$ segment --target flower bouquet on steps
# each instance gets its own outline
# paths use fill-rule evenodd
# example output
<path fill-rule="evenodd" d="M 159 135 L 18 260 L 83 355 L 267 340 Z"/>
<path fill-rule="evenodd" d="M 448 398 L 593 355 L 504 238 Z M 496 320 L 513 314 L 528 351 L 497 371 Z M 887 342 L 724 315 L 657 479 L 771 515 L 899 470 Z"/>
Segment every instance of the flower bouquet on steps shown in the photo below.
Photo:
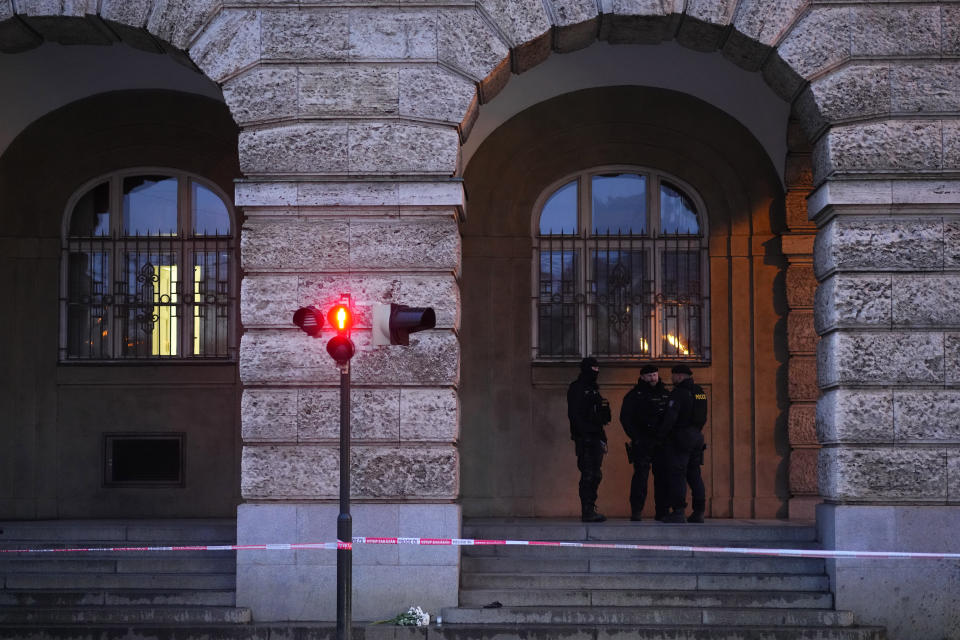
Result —
<path fill-rule="evenodd" d="M 373 624 L 392 624 L 400 626 L 428 626 L 430 622 L 430 615 L 418 606 L 412 606 L 405 612 L 401 613 L 390 619 L 377 621 Z"/>

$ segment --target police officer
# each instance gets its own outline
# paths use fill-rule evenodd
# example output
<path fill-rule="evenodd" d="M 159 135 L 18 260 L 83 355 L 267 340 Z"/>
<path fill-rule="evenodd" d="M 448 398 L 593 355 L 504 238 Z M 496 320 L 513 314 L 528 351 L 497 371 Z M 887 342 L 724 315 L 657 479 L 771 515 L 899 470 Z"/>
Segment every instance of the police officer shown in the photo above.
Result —
<path fill-rule="evenodd" d="M 669 478 L 669 503 L 672 511 L 663 518 L 665 522 L 693 522 L 702 523 L 705 509 L 705 491 L 700 472 L 704 442 L 702 431 L 707 415 L 707 403 L 705 391 L 693 381 L 692 369 L 682 364 L 672 367 L 672 379 L 674 387 L 669 397 L 666 411 L 661 426 L 661 432 L 667 439 L 667 458 Z M 693 505 L 693 512 L 689 519 L 684 518 L 686 485 L 689 479 L 691 485 Z"/>
<path fill-rule="evenodd" d="M 633 464 L 634 469 L 630 491 L 631 521 L 640 521 L 647 494 L 649 473 L 652 464 L 659 454 L 660 444 L 658 437 L 658 429 L 665 410 L 669 393 L 659 377 L 658 369 L 652 365 L 646 365 L 641 370 L 637 384 L 624 397 L 620 414 L 620 421 L 630 441 L 627 445 L 628 460 Z M 665 507 L 660 504 L 663 491 L 658 491 L 658 486 L 667 480 L 659 474 L 659 465 L 654 465 L 655 500 L 657 513 Z"/>
<path fill-rule="evenodd" d="M 579 486 L 583 522 L 603 522 L 607 518 L 596 510 L 597 491 L 602 477 L 601 468 L 603 457 L 607 450 L 607 438 L 603 426 L 611 421 L 609 405 L 600 395 L 597 380 L 599 369 L 599 363 L 594 357 L 583 358 L 580 364 L 580 373 L 577 379 L 570 384 L 567 395 L 568 415 L 570 424 L 571 438 L 575 443 L 578 468 L 581 474 Z"/>

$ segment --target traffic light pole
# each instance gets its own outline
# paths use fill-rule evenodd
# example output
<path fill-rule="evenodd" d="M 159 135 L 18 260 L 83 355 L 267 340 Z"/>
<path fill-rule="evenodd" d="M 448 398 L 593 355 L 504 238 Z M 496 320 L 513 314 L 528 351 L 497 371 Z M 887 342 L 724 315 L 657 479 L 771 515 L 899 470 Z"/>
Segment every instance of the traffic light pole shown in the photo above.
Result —
<path fill-rule="evenodd" d="M 351 383 L 350 364 L 349 360 L 340 367 L 340 511 L 337 522 L 337 539 L 342 542 L 352 542 L 352 521 L 350 513 L 350 416 L 351 402 L 350 397 Z M 337 640 L 351 640 L 352 610 L 352 549 L 337 549 Z"/>

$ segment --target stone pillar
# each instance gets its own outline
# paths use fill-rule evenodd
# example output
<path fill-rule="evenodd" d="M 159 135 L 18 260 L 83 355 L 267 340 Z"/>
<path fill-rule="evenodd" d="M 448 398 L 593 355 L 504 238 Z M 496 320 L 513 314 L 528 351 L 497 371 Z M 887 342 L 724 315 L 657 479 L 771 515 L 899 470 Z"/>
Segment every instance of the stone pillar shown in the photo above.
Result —
<path fill-rule="evenodd" d="M 339 371 L 323 347 L 332 330 L 317 341 L 291 325 L 292 310 L 311 303 L 327 310 L 344 291 L 352 294 L 358 329 L 352 334 L 359 351 L 352 361 L 352 510 L 354 535 L 382 537 L 459 537 L 460 519 L 457 452 L 459 359 L 458 343 L 460 239 L 457 219 L 464 195 L 458 182 L 272 182 L 261 180 L 238 184 L 236 203 L 244 209 L 242 315 L 245 332 L 241 345 L 242 409 L 242 504 L 238 511 L 238 544 L 335 541 L 339 484 Z M 458 548 L 359 547 L 354 552 L 354 617 L 358 620 L 384 619 L 416 603 L 432 612 L 457 603 L 459 573 Z M 271 551 L 238 553 L 237 605 L 251 607 L 257 620 L 335 620 L 335 553 L 326 551 Z M 395 302 L 436 308 L 437 329 L 412 335 L 410 347 L 371 347 L 372 303 Z"/>
<path fill-rule="evenodd" d="M 821 339 L 818 349 L 818 378 L 823 393 L 817 404 L 817 427 L 820 440 L 819 483 L 825 502 L 816 513 L 821 537 L 827 549 L 956 553 L 960 514 L 960 335 L 960 219 L 956 203 L 960 201 L 960 181 L 901 177 L 827 181 L 812 194 L 808 207 L 819 227 L 815 250 L 815 268 L 820 283 L 816 297 L 816 327 Z M 956 561 L 849 560 L 827 562 L 838 609 L 853 610 L 861 623 L 886 625 L 892 639 L 955 639 L 960 617 Z"/>
<path fill-rule="evenodd" d="M 788 414 L 788 434 L 790 447 L 788 516 L 792 519 L 814 519 L 816 505 L 820 502 L 816 471 L 819 446 L 817 440 L 815 426 L 816 400 L 819 395 L 817 384 L 815 352 L 818 339 L 814 327 L 813 307 L 816 284 L 813 267 L 813 250 L 815 226 L 807 216 L 807 200 L 812 188 L 812 167 L 810 146 L 797 121 L 791 121 L 788 128 L 788 150 L 785 178 L 787 190 L 785 199 L 787 232 L 781 237 L 782 250 L 788 261 L 786 277 L 787 302 L 788 368 L 788 391 L 790 403 Z"/>

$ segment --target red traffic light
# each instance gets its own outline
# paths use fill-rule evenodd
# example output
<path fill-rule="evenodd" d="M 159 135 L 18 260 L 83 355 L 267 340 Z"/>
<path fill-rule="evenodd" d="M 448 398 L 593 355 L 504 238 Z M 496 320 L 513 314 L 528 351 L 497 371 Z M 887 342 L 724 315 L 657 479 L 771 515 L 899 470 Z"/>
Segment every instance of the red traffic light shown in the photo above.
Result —
<path fill-rule="evenodd" d="M 320 310 L 313 306 L 299 308 L 294 314 L 293 319 L 293 323 L 310 336 L 316 338 L 320 337 L 321 331 L 323 324 L 323 316 Z"/>
<path fill-rule="evenodd" d="M 327 319 L 331 326 L 337 330 L 338 334 L 349 334 L 352 327 L 352 315 L 349 307 L 344 304 L 337 304 L 328 312 Z"/>

